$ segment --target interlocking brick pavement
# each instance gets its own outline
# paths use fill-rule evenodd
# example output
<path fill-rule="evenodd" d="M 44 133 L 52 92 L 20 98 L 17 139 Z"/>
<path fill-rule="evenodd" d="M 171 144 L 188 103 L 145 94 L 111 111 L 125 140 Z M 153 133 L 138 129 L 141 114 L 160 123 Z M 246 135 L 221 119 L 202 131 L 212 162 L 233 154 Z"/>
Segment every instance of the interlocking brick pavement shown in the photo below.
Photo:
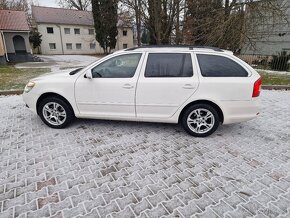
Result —
<path fill-rule="evenodd" d="M 57 130 L 46 127 L 38 117 L 25 108 L 20 96 L 0 97 L 0 217 L 127 217 L 240 217 L 250 216 L 259 217 L 290 217 L 290 92 L 276 91 L 262 91 L 263 110 L 257 119 L 239 124 L 223 126 L 213 135 L 207 138 L 195 138 L 188 136 L 178 125 L 89 120 L 78 120 L 67 129 Z"/>

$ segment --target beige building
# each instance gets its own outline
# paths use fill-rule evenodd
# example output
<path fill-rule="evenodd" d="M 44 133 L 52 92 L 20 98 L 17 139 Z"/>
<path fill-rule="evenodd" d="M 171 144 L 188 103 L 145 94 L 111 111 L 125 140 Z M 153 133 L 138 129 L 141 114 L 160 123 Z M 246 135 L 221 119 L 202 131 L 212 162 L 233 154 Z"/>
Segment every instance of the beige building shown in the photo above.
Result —
<path fill-rule="evenodd" d="M 58 8 L 32 6 L 32 16 L 33 26 L 39 31 L 42 36 L 42 41 L 40 51 L 43 54 L 88 54 L 103 53 L 103 50 L 95 38 L 95 33 L 92 12 Z M 133 34 L 132 27 L 119 20 L 118 25 L 118 32 L 116 50 L 119 50 L 125 48 L 133 47 Z"/>
<path fill-rule="evenodd" d="M 5 63 L 6 63 L 6 59 L 5 54 L 6 54 L 4 46 L 4 42 L 2 36 L 0 36 L 0 64 Z"/>

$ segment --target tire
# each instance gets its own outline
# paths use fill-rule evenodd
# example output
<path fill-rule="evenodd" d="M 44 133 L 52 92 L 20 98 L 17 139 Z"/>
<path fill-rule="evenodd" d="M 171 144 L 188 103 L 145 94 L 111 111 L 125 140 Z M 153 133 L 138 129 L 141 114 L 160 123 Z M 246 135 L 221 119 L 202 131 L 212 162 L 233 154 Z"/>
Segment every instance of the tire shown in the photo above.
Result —
<path fill-rule="evenodd" d="M 51 128 L 60 129 L 64 128 L 70 124 L 73 120 L 75 118 L 74 113 L 70 105 L 60 98 L 58 97 L 50 97 L 43 99 L 40 103 L 37 109 L 39 115 L 44 123 Z"/>
<path fill-rule="evenodd" d="M 207 104 L 195 104 L 197 105 L 193 105 L 186 109 L 186 110 L 183 114 L 181 119 L 181 123 L 186 132 L 191 135 L 197 137 L 206 137 L 214 133 L 217 129 L 219 125 L 220 121 L 217 111 L 211 106 Z"/>

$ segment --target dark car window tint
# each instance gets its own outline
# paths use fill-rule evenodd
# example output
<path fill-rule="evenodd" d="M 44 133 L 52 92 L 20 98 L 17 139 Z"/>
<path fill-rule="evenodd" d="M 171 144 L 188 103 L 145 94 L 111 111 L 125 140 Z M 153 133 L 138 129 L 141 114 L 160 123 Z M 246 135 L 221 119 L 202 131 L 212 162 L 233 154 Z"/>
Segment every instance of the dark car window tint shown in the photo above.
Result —
<path fill-rule="evenodd" d="M 193 75 L 193 70 L 192 66 L 191 55 L 189 54 L 184 54 L 162 53 L 153 53 L 148 55 L 148 57 L 147 64 L 145 72 L 145 77 L 192 77 Z"/>
<path fill-rule="evenodd" d="M 100 64 L 94 68 L 92 70 L 92 74 L 93 78 L 130 78 L 134 76 L 136 70 L 140 60 L 142 54 L 140 53 L 136 53 L 132 54 L 120 55 L 116 57 L 114 57 Z"/>
<path fill-rule="evenodd" d="M 240 65 L 234 61 L 228 58 L 220 56 L 215 55 L 211 55 L 199 54 L 197 56 L 201 72 L 201 74 L 205 77 L 246 77 L 248 76 L 248 72 Z"/>

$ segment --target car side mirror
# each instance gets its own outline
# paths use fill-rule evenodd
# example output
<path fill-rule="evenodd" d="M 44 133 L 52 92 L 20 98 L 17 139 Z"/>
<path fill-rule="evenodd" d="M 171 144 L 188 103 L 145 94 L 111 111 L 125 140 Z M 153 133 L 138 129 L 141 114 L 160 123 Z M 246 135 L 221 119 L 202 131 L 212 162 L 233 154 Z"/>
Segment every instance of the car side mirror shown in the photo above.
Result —
<path fill-rule="evenodd" d="M 92 79 L 93 77 L 92 78 L 92 74 L 91 70 L 88 70 L 85 74 L 85 78 Z"/>

